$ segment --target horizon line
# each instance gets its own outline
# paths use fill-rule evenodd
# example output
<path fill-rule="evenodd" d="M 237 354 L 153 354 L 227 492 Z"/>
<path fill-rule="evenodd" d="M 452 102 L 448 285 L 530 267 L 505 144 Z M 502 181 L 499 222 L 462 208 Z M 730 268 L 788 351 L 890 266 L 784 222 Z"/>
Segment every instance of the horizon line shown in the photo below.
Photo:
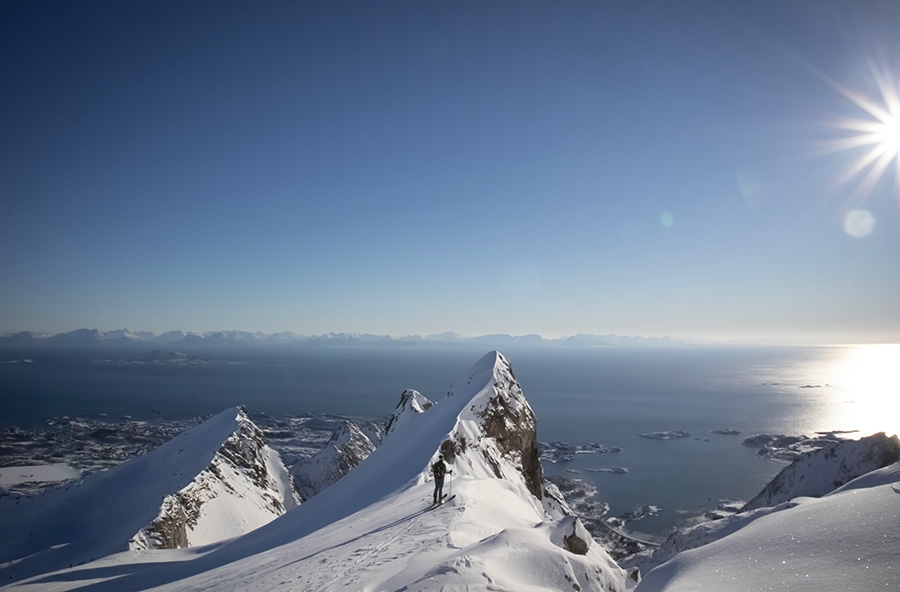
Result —
<path fill-rule="evenodd" d="M 377 345 L 373 340 L 410 341 L 426 341 L 452 343 L 488 339 L 510 339 L 524 342 L 529 340 L 535 345 L 551 345 L 580 338 L 591 340 L 612 339 L 626 341 L 661 342 L 673 345 L 743 345 L 824 346 L 894 344 L 900 341 L 872 340 L 822 339 L 816 340 L 785 336 L 764 337 L 754 336 L 711 337 L 602 333 L 579 333 L 550 337 L 535 333 L 489 333 L 474 335 L 465 335 L 452 331 L 424 334 L 415 333 L 398 335 L 363 332 L 330 332 L 318 334 L 308 334 L 285 330 L 271 332 L 234 329 L 223 329 L 207 331 L 197 331 L 174 329 L 161 332 L 123 328 L 110 330 L 82 327 L 77 329 L 55 333 L 26 330 L 0 333 L 0 343 L 25 335 L 38 342 L 79 333 L 87 333 L 98 337 L 98 342 L 127 342 L 131 335 L 134 343 L 149 342 L 169 334 L 183 334 L 182 339 L 193 337 L 204 340 L 216 336 L 239 336 L 270 340 L 282 337 L 299 341 L 338 338 L 356 339 L 365 338 L 368 345 Z M 103 338 L 107 335 L 121 333 L 121 337 Z M 251 345 L 246 341 L 235 341 L 235 344 Z"/>

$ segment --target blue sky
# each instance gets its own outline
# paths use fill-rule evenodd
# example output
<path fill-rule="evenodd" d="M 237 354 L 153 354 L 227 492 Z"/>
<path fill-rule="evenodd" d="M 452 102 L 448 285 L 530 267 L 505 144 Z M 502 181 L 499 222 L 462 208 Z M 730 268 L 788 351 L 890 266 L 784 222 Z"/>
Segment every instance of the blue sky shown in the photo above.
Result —
<path fill-rule="evenodd" d="M 875 121 L 859 99 L 886 106 L 882 90 L 900 86 L 900 3 L 815 1 L 761 2 L 382 3 L 294 2 L 3 2 L 0 10 L 0 332 L 101 328 L 326 332 L 512 334 L 606 333 L 843 342 L 900 340 L 900 166 L 896 154 L 876 182 L 864 184 L 869 167 L 841 182 L 853 163 L 873 146 L 829 152 L 828 143 L 859 133 L 832 125 L 839 120 Z"/>

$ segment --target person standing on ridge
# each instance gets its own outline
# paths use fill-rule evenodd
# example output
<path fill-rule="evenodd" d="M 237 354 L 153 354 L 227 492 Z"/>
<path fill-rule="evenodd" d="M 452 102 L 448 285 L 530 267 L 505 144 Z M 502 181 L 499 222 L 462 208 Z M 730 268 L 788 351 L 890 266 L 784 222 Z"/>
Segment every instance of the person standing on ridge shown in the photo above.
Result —
<path fill-rule="evenodd" d="M 432 471 L 434 478 L 434 486 L 433 501 L 435 505 L 441 502 L 443 498 L 443 488 L 445 475 L 453 472 L 448 470 L 444 462 L 444 458 L 442 454 L 440 454 L 437 461 L 432 466 Z"/>

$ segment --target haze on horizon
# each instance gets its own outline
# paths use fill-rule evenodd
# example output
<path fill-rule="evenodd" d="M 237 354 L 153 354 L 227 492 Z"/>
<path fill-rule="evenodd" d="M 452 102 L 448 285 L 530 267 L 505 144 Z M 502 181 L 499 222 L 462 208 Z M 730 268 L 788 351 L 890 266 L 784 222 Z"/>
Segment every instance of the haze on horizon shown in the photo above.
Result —
<path fill-rule="evenodd" d="M 568 3 L 418 3 L 56 2 L 15 0 L 0 6 L 0 332 L 65 332 L 80 328 L 206 331 L 232 329 L 264 332 L 410 334 L 538 334 L 551 338 L 582 333 L 709 338 L 789 339 L 810 342 L 900 342 L 900 3 L 891 0 L 817 1 Z"/>

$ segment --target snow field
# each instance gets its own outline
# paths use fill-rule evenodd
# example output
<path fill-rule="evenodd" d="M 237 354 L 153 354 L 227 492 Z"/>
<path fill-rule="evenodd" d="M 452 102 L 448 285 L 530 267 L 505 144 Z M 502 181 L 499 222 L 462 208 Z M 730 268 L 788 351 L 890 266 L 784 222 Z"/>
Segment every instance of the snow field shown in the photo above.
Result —
<path fill-rule="evenodd" d="M 900 590 L 900 483 L 896 481 L 865 488 L 850 488 L 822 498 L 798 498 L 779 511 L 766 512 L 731 534 L 702 547 L 684 552 L 648 573 L 637 588 L 639 592 L 687 591 L 700 592 L 735 592 L 765 590 L 788 590 L 805 592 L 842 591 Z M 880 477 L 899 474 L 898 465 L 892 465 Z M 858 479 L 874 480 L 864 475 Z"/>

